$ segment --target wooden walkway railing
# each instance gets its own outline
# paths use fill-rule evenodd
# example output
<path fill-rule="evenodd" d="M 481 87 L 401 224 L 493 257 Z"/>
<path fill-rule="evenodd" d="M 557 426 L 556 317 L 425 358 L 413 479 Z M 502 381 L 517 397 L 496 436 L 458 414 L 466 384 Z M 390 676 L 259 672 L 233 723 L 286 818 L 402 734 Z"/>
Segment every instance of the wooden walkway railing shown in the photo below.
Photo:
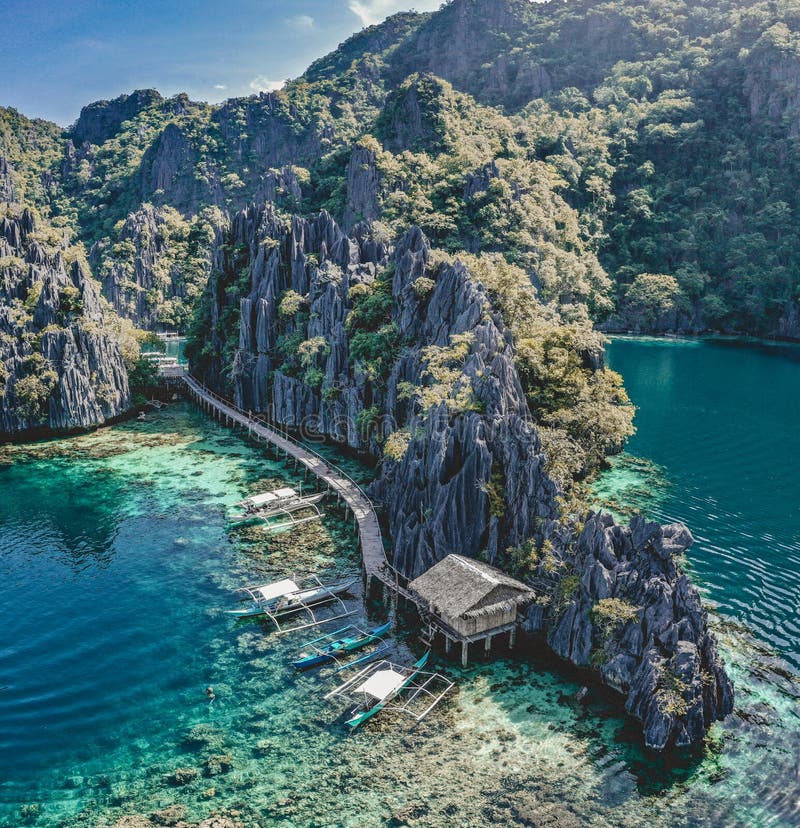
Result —
<path fill-rule="evenodd" d="M 308 447 L 298 442 L 279 426 L 257 415 L 248 414 L 233 403 L 217 394 L 187 373 L 184 378 L 190 394 L 202 407 L 211 412 L 215 412 L 232 425 L 237 424 L 248 430 L 250 434 L 271 444 L 301 464 L 330 490 L 343 500 L 354 517 L 359 535 L 367 590 L 369 591 L 373 577 L 395 589 L 400 576 L 387 561 L 378 519 L 374 506 L 361 487 L 344 471 Z"/>

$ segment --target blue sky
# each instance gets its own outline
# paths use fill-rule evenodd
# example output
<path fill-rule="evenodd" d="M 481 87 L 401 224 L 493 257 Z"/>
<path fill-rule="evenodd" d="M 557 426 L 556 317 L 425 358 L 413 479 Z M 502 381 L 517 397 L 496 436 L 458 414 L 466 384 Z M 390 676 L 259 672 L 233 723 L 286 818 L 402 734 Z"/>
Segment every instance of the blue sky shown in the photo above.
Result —
<path fill-rule="evenodd" d="M 167 96 L 184 91 L 197 100 L 217 101 L 278 86 L 284 79 L 298 76 L 316 58 L 328 52 L 354 32 L 397 11 L 414 8 L 420 12 L 437 8 L 442 0 L 244 0 L 116 0 L 18 0 L 4 17 L 0 49 L 0 106 L 10 106 L 31 117 L 44 117 L 66 126 L 75 120 L 82 105 L 139 88 L 156 88 Z"/>

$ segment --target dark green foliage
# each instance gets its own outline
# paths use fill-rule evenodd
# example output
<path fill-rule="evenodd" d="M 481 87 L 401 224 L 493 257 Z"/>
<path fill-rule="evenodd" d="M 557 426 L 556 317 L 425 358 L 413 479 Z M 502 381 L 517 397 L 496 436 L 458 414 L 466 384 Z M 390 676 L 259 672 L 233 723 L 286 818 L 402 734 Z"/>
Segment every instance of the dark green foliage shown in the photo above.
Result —
<path fill-rule="evenodd" d="M 347 328 L 350 335 L 350 358 L 361 367 L 372 381 L 381 381 L 385 380 L 398 353 L 400 342 L 397 326 L 390 320 L 394 302 L 391 289 L 392 270 L 387 268 L 372 284 L 357 286 L 351 289 L 350 296 L 353 306 L 347 318 Z"/>
<path fill-rule="evenodd" d="M 380 326 L 390 321 L 393 302 L 391 283 L 391 273 L 387 271 L 371 285 L 361 285 L 353 287 L 350 292 L 353 308 L 347 317 L 347 326 L 349 331 L 360 330 L 374 331 Z"/>
<path fill-rule="evenodd" d="M 148 397 L 146 391 L 158 384 L 158 369 L 156 363 L 144 357 L 140 356 L 133 365 L 128 368 L 128 375 L 132 398 L 133 405 L 136 406 L 142 405 L 147 402 Z"/>
<path fill-rule="evenodd" d="M 58 375 L 51 364 L 39 353 L 34 353 L 25 359 L 24 368 L 25 372 L 24 376 L 16 380 L 13 387 L 19 413 L 24 418 L 33 423 L 46 419 L 48 401 L 58 382 Z"/>
<path fill-rule="evenodd" d="M 67 325 L 73 316 L 80 316 L 83 312 L 83 302 L 80 291 L 76 286 L 68 285 L 59 290 L 59 313 L 62 325 Z"/>
<path fill-rule="evenodd" d="M 389 323 L 374 331 L 359 331 L 353 334 L 350 341 L 350 355 L 353 360 L 374 367 L 374 376 L 383 376 L 385 368 L 389 368 L 394 360 L 395 353 L 399 338 L 399 333 L 395 323 Z"/>

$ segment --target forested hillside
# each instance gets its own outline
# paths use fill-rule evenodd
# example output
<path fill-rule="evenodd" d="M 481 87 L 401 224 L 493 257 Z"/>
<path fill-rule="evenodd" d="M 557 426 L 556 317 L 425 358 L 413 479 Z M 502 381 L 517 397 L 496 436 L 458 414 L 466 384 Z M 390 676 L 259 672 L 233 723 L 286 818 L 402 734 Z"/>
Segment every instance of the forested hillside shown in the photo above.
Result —
<path fill-rule="evenodd" d="M 208 273 L 207 251 L 222 216 L 207 209 L 235 210 L 252 201 L 274 200 L 286 212 L 330 211 L 346 228 L 363 219 L 378 221 L 377 232 L 392 240 L 413 222 L 422 227 L 434 245 L 449 251 L 496 252 L 525 269 L 544 301 L 587 306 L 594 320 L 608 327 L 649 331 L 713 329 L 799 337 L 797 235 L 798 135 L 800 131 L 800 3 L 713 1 L 708 3 L 575 0 L 537 4 L 521 0 L 454 0 L 432 15 L 400 14 L 353 37 L 282 90 L 212 106 L 148 90 L 87 106 L 68 131 L 5 109 L 0 115 L 0 146 L 20 201 L 36 207 L 91 248 L 91 266 L 116 308 L 146 326 L 183 327 Z"/>

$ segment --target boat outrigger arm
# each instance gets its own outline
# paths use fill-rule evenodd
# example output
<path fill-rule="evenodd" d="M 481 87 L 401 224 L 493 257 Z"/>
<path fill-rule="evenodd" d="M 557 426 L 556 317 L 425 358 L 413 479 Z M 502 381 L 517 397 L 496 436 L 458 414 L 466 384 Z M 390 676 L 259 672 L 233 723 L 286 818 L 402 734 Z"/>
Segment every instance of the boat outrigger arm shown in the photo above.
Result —
<path fill-rule="evenodd" d="M 429 651 L 412 666 L 401 666 L 385 660 L 367 666 L 325 696 L 326 701 L 338 697 L 344 697 L 356 702 L 346 721 L 347 727 L 354 729 L 383 709 L 396 711 L 409 715 L 416 723 L 425 718 L 453 687 L 454 683 L 441 674 L 422 671 L 429 657 Z"/>
<path fill-rule="evenodd" d="M 268 515 L 259 513 L 255 517 L 264 521 L 264 530 L 271 532 L 276 532 L 321 519 L 324 513 L 317 507 L 315 497 L 307 498 L 302 502 L 298 501 L 283 507 L 274 507 Z M 269 518 L 281 516 L 287 518 L 284 522 L 277 524 L 269 523 Z M 294 513 L 302 510 L 310 510 L 312 514 L 297 518 Z"/>

